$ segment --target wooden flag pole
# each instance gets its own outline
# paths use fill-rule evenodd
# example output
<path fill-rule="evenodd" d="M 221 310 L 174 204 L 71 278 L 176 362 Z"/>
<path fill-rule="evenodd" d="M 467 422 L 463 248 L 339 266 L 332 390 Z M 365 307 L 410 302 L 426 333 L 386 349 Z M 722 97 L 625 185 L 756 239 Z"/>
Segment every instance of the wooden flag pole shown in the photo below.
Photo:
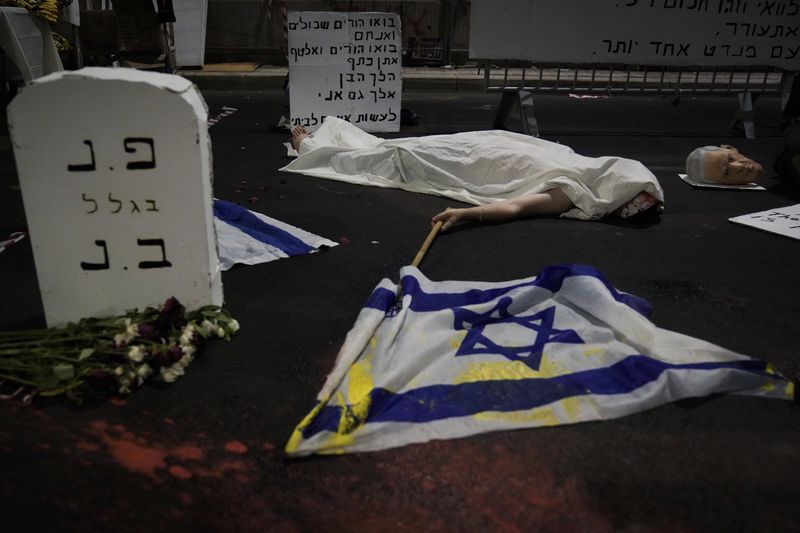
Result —
<path fill-rule="evenodd" d="M 416 256 L 410 266 L 418 267 L 436 236 L 441 228 L 443 221 L 437 221 L 434 225 L 426 238 Z M 398 284 L 395 302 L 392 307 L 392 312 L 395 314 L 402 309 L 403 293 L 403 289 L 401 284 Z"/>
<path fill-rule="evenodd" d="M 443 221 L 437 221 L 429 233 L 413 261 L 410 266 L 418 267 L 424 257 L 426 253 L 439 231 L 442 225 Z"/>

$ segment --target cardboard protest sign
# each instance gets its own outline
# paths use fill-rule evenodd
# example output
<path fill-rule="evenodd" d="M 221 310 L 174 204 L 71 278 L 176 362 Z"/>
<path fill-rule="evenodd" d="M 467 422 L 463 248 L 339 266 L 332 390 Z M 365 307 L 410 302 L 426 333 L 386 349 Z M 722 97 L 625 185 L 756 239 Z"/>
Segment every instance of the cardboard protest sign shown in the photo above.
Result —
<path fill-rule="evenodd" d="M 347 120 L 365 130 L 381 132 L 399 131 L 401 99 L 401 26 L 398 14 L 385 13 L 298 12 L 289 12 L 288 17 L 288 59 L 290 70 L 290 96 L 292 125 L 303 125 L 310 131 L 316 130 L 321 124 L 324 116 L 330 115 Z"/>
<path fill-rule="evenodd" d="M 222 289 L 213 230 L 210 153 L 205 104 L 193 84 L 182 77 L 130 69 L 89 68 L 55 73 L 38 80 L 12 101 L 8 109 L 9 125 L 47 323 L 56 326 L 88 316 L 117 315 L 129 309 L 161 304 L 173 295 L 190 309 L 209 304 L 222 305 Z"/>
<path fill-rule="evenodd" d="M 754 228 L 800 240 L 800 204 L 796 204 L 791 206 L 773 209 L 731 218 L 729 220 L 732 222 L 752 227 Z"/>

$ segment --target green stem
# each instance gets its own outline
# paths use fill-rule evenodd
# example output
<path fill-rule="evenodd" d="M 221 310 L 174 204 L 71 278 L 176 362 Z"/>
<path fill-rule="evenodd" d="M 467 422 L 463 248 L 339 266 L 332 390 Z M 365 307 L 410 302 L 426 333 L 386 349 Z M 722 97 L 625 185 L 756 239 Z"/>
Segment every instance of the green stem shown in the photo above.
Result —
<path fill-rule="evenodd" d="M 27 365 L 22 364 L 18 365 L 0 365 L 0 369 L 7 371 L 22 372 L 34 372 L 41 371 L 44 367 L 41 365 Z"/>
<path fill-rule="evenodd" d="M 98 338 L 97 336 L 85 335 L 77 336 L 63 338 L 51 338 L 33 341 L 23 341 L 4 343 L 0 343 L 0 350 L 29 347 L 33 348 L 50 345 L 83 342 L 90 344 Z"/>
<path fill-rule="evenodd" d="M 10 337 L 29 336 L 34 337 L 38 337 L 45 336 L 53 332 L 47 329 L 35 329 L 33 330 L 22 330 L 0 331 L 0 339 Z"/>
<path fill-rule="evenodd" d="M 35 387 L 37 386 L 37 383 L 32 381 L 19 378 L 15 376 L 6 375 L 4 374 L 0 374 L 0 379 L 6 380 L 23 385 L 27 385 Z"/>
<path fill-rule="evenodd" d="M 54 389 L 49 389 L 39 392 L 40 396 L 47 397 L 58 396 L 58 395 L 67 393 L 73 389 L 81 387 L 84 383 L 81 381 L 75 382 L 65 386 L 58 387 Z"/>

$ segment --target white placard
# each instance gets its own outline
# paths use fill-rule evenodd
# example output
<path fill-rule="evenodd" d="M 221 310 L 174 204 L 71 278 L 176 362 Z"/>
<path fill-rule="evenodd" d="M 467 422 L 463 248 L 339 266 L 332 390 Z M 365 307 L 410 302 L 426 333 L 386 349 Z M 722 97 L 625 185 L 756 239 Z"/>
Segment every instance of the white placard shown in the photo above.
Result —
<path fill-rule="evenodd" d="M 289 12 L 288 17 L 288 59 L 290 70 L 290 96 L 292 125 L 303 125 L 312 132 L 321 125 L 323 116 L 331 115 L 347 120 L 367 131 L 386 132 L 399 131 L 402 86 L 401 53 L 401 27 L 399 15 L 391 13 Z"/>
<path fill-rule="evenodd" d="M 795 239 L 800 240 L 800 204 L 796 204 L 791 206 L 779 208 L 731 218 L 729 220 L 733 222 L 766 231 L 786 236 Z"/>
<path fill-rule="evenodd" d="M 584 0 L 473 0 L 471 6 L 470 57 L 486 59 L 525 59 L 538 62 L 716 66 L 735 65 L 768 65 L 795 71 L 800 69 L 800 0 L 596 0 L 591 2 Z"/>
<path fill-rule="evenodd" d="M 176 61 L 178 67 L 203 66 L 204 60 L 208 0 L 173 0 L 173 6 L 176 20 L 174 24 Z"/>
<path fill-rule="evenodd" d="M 107 316 L 150 305 L 159 305 L 173 295 L 189 309 L 222 302 L 222 289 L 213 229 L 210 152 L 204 101 L 195 86 L 183 77 L 131 69 L 86 68 L 56 73 L 39 79 L 13 100 L 8 109 L 9 126 L 47 323 L 53 327 L 88 316 Z"/>

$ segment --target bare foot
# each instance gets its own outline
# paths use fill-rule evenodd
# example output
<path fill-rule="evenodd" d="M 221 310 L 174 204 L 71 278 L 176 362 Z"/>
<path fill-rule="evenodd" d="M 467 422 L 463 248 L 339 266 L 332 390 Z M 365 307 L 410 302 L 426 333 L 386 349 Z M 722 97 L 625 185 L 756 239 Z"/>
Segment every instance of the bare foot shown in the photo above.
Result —
<path fill-rule="evenodd" d="M 293 148 L 298 152 L 300 144 L 309 134 L 304 126 L 295 126 L 291 131 L 291 144 Z"/>

